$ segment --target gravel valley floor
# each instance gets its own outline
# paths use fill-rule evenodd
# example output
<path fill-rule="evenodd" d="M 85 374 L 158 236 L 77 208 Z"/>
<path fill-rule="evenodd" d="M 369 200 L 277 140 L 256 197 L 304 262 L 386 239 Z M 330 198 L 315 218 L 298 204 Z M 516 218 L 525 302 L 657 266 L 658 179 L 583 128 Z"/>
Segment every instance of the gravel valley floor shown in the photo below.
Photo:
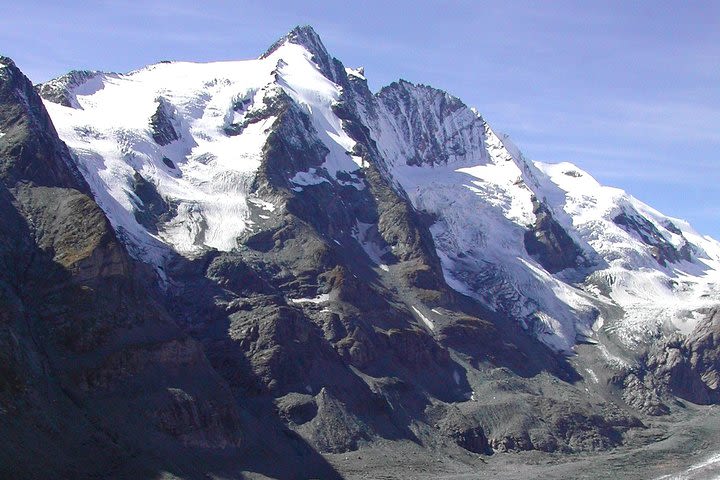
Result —
<path fill-rule="evenodd" d="M 720 408 L 687 406 L 687 414 L 678 413 L 661 421 L 657 421 L 630 438 L 625 446 L 600 454 L 555 455 L 536 452 L 527 452 L 487 455 L 475 455 L 458 448 L 431 451 L 409 442 L 389 442 L 351 453 L 327 455 L 326 459 L 347 479 L 458 479 L 495 478 L 522 480 L 532 478 L 577 479 L 703 479 L 720 478 L 720 464 L 716 459 L 720 437 Z M 686 419 L 691 412 L 696 413 L 690 419 Z"/>

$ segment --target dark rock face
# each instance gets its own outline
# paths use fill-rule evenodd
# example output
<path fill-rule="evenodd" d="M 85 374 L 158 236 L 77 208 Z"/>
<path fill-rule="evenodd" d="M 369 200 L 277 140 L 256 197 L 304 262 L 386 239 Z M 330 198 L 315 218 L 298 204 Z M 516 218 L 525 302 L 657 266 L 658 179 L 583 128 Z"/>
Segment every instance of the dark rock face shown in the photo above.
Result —
<path fill-rule="evenodd" d="M 143 178 L 139 172 L 135 172 L 132 185 L 133 191 L 139 201 L 135 204 L 134 215 L 137 221 L 153 233 L 157 233 L 157 226 L 167 221 L 175 215 L 175 208 L 166 201 L 158 192 L 154 185 Z"/>
<path fill-rule="evenodd" d="M 483 428 L 476 420 L 463 414 L 456 409 L 449 409 L 444 415 L 437 428 L 461 447 L 471 452 L 478 454 L 492 454 L 493 450 L 490 445 L 489 441 Z"/>
<path fill-rule="evenodd" d="M 687 336 L 676 334 L 664 341 L 650 347 L 640 360 L 639 365 L 635 368 L 629 368 L 619 373 L 611 381 L 622 389 L 623 398 L 631 407 L 649 415 L 667 415 L 671 411 L 669 405 L 673 403 L 675 397 L 703 405 L 720 403 L 720 377 L 718 373 L 720 366 L 720 311 L 716 308 L 706 312 L 705 318 L 701 320 L 691 334 Z"/>
<path fill-rule="evenodd" d="M 0 69 L 0 128 L 4 134 L 0 142 L 0 175 L 5 185 L 10 186 L 22 181 L 32 181 L 37 185 L 52 187 L 69 186 L 85 193 L 89 193 L 89 188 L 76 169 L 64 144 L 60 141 L 49 117 L 40 99 L 30 81 L 21 73 L 8 57 L 0 57 L 0 64 L 5 67 Z"/>
<path fill-rule="evenodd" d="M 690 253 L 689 244 L 686 242 L 685 246 L 679 250 L 666 239 L 655 226 L 643 217 L 633 215 L 623 212 L 615 217 L 613 221 L 627 231 L 635 233 L 647 245 L 651 247 L 652 255 L 660 265 L 666 266 L 668 262 L 672 263 L 676 263 L 682 260 L 690 260 Z M 671 226 L 668 230 L 674 227 L 675 232 L 679 232 L 678 227 Z"/>
<path fill-rule="evenodd" d="M 555 219 L 545 205 L 533 197 L 534 213 L 536 217 L 535 224 L 532 229 L 525 232 L 524 241 L 526 250 L 531 256 L 535 257 L 544 268 L 551 273 L 556 273 L 564 269 L 578 266 L 578 261 L 582 256 L 582 251 Z"/>
<path fill-rule="evenodd" d="M 88 81 L 103 74 L 96 71 L 82 71 L 74 70 L 50 82 L 44 84 L 40 87 L 38 92 L 43 99 L 71 108 L 79 108 L 76 97 L 73 93 L 73 89 L 84 84 Z"/>
<path fill-rule="evenodd" d="M 417 85 L 401 80 L 381 89 L 376 98 L 401 125 L 401 131 L 397 133 L 402 136 L 408 144 L 413 146 L 415 153 L 414 157 L 407 159 L 408 165 L 445 165 L 451 158 L 461 159 L 472 152 L 467 152 L 468 144 L 479 146 L 482 142 L 483 120 L 471 113 L 469 108 L 458 99 L 442 91 L 423 85 Z M 451 132 L 451 128 L 443 126 L 440 119 L 453 118 L 461 128 Z M 469 114 L 467 119 L 462 117 L 462 113 Z"/>
<path fill-rule="evenodd" d="M 3 221 L 15 219 L 3 229 L 6 236 L 22 250 L 18 256 L 9 251 L 2 263 L 13 263 L 22 269 L 7 270 L 3 283 L 3 309 L 7 314 L 0 329 L 9 368 L 2 376 L 9 394 L 1 397 L 0 425 L 20 445 L 33 444 L 38 451 L 18 451 L 3 442 L 1 466 L 15 470 L 21 465 L 36 465 L 39 471 L 65 471 L 72 476 L 106 471 L 110 465 L 127 462 L 138 448 L 179 448 L 189 444 L 206 450 L 241 446 L 239 415 L 229 394 L 215 377 L 197 344 L 183 335 L 153 298 L 153 279 L 129 259 L 97 205 L 90 198 L 73 189 L 25 186 L 16 189 L 6 205 L 17 205 L 14 215 L 3 215 Z M 198 414 L 172 415 L 175 399 L 166 393 L 170 387 L 191 396 L 182 407 Z M 96 461 L 86 462 L 78 452 L 94 457 Z M 153 413 L 168 411 L 162 418 L 152 417 Z M 222 429 L 215 421 L 221 411 Z"/>
<path fill-rule="evenodd" d="M 179 139 L 180 135 L 176 130 L 173 124 L 175 116 L 175 111 L 171 104 L 161 96 L 158 100 L 158 106 L 154 114 L 151 116 L 150 123 L 153 138 L 155 142 L 162 146 L 167 145 Z"/>
<path fill-rule="evenodd" d="M 298 107 L 294 105 L 288 96 L 283 92 L 278 94 L 270 107 L 272 111 L 271 115 L 278 115 L 273 131 L 268 138 L 263 154 L 265 160 L 260 168 L 260 173 L 255 181 L 254 189 L 262 194 L 277 195 L 289 195 L 284 192 L 294 187 L 289 180 L 295 172 L 307 171 L 312 167 L 320 166 L 328 152 L 326 147 L 317 137 L 310 120 Z M 279 188 L 283 192 L 276 192 Z"/>
<path fill-rule="evenodd" d="M 665 399 L 661 398 L 657 390 L 657 384 L 654 378 L 645 371 L 639 370 L 623 371 L 612 379 L 612 383 L 618 386 L 622 391 L 622 398 L 627 404 L 638 411 L 651 416 L 660 416 L 669 414 L 670 410 Z"/>
<path fill-rule="evenodd" d="M 720 310 L 712 309 L 696 327 L 692 333 L 686 338 L 670 338 L 663 347 L 652 352 L 648 355 L 646 368 L 653 373 L 655 380 L 670 393 L 676 396 L 698 404 L 711 404 L 720 402 Z"/>
<path fill-rule="evenodd" d="M 166 157 L 163 157 L 162 160 L 165 165 L 169 168 L 175 170 L 176 168 L 176 167 L 173 161 Z"/>
<path fill-rule="evenodd" d="M 271 95 L 265 96 L 263 100 L 264 104 L 264 108 L 258 109 L 248 112 L 247 108 L 250 103 L 249 95 L 235 103 L 233 107 L 234 112 L 241 114 L 242 121 L 230 123 L 224 127 L 225 133 L 230 136 L 235 136 L 241 134 L 247 126 L 251 125 L 274 116 L 278 116 L 287 109 L 290 103 L 289 99 L 283 90 L 277 89 Z"/>

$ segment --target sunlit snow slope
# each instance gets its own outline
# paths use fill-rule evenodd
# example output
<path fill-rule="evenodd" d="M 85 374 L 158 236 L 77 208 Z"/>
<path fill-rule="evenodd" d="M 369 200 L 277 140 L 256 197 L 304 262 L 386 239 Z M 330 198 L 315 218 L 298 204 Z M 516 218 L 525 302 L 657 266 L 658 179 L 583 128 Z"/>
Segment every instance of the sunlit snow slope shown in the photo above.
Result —
<path fill-rule="evenodd" d="M 71 149 L 98 202 L 137 257 L 160 266 L 168 246 L 182 254 L 192 254 L 207 247 L 223 250 L 235 249 L 237 235 L 252 226 L 248 202 L 253 202 L 271 213 L 276 207 L 249 194 L 250 187 L 261 162 L 263 147 L 276 119 L 271 108 L 276 97 L 285 93 L 310 116 L 321 140 L 329 150 L 325 166 L 330 173 L 358 170 L 358 160 L 346 154 L 354 145 L 331 110 L 340 93 L 339 87 L 325 78 L 311 61 L 312 54 L 300 45 L 288 42 L 259 60 L 202 64 L 180 62 L 155 64 L 125 75 L 97 73 L 87 74 L 80 85 L 70 88 L 71 98 L 67 106 L 49 101 L 45 102 L 61 137 Z M 143 225 L 142 213 L 152 207 L 159 210 L 164 221 L 157 229 Z M 292 180 L 300 186 L 324 181 L 312 172 L 299 172 Z M 153 205 L 139 194 L 148 184 L 160 197 Z M 60 89 L 69 81 L 67 76 L 54 81 Z M 54 87 L 52 82 L 42 88 Z"/>
<path fill-rule="evenodd" d="M 665 216 L 618 189 L 600 186 L 589 174 L 570 164 L 549 165 L 531 162 L 504 136 L 496 133 L 478 113 L 447 93 L 425 86 L 400 81 L 370 95 L 362 70 L 345 69 L 347 77 L 340 79 L 319 39 L 311 29 L 298 29 L 257 60 L 200 64 L 179 62 L 155 64 L 125 75 L 77 71 L 42 86 L 46 105 L 62 139 L 69 145 L 97 200 L 135 256 L 160 268 L 170 251 L 189 256 L 208 248 L 229 250 L 237 247 L 237 236 L 254 226 L 250 203 L 272 216 L 284 207 L 253 195 L 251 188 L 276 117 L 273 107 L 280 96 L 288 96 L 307 116 L 328 153 L 323 168 L 290 173 L 289 180 L 297 193 L 308 185 L 344 178 L 363 168 L 360 158 L 352 154 L 355 143 L 333 107 L 339 102 L 349 103 L 373 138 L 381 157 L 379 168 L 418 210 L 429 212 L 435 220 L 431 230 L 449 286 L 514 319 L 557 351 L 570 352 L 577 341 L 594 341 L 601 332 L 629 349 L 669 330 L 691 331 L 700 310 L 720 300 L 720 243 L 696 232 L 686 222 Z M 150 212 L 159 222 L 144 221 Z M 373 250 L 359 237 L 365 251 Z M 352 185 L 364 188 L 362 180 Z"/>

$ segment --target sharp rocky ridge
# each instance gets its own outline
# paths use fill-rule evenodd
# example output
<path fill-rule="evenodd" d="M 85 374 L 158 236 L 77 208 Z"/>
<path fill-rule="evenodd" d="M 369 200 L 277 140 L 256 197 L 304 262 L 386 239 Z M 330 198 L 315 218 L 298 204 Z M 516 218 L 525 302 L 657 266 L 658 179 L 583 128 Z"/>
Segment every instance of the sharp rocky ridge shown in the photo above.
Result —
<path fill-rule="evenodd" d="M 330 55 L 312 27 L 296 27 L 255 60 L 210 63 L 162 62 L 125 74 L 75 71 L 34 88 L 10 60 L 2 56 L 0 71 L 0 143 L 3 245 L 1 341 L 5 367 L 0 371 L 0 425 L 39 448 L 68 437 L 64 459 L 40 454 L 37 469 L 23 466 L 38 454 L 3 444 L 0 472 L 22 471 L 29 478 L 43 470 L 90 476 L 111 470 L 121 476 L 168 472 L 187 479 L 213 471 L 233 476 L 252 471 L 273 477 L 344 476 L 331 455 L 403 442 L 450 454 L 454 449 L 484 455 L 515 450 L 573 453 L 620 448 L 655 416 L 676 415 L 679 399 L 699 404 L 717 403 L 717 311 L 720 269 L 720 243 L 695 231 L 687 222 L 665 216 L 621 190 L 602 185 L 576 165 L 534 163 L 475 110 L 442 90 L 401 80 L 372 93 L 362 68 L 348 68 Z M 173 462 L 181 451 L 190 460 Z"/>

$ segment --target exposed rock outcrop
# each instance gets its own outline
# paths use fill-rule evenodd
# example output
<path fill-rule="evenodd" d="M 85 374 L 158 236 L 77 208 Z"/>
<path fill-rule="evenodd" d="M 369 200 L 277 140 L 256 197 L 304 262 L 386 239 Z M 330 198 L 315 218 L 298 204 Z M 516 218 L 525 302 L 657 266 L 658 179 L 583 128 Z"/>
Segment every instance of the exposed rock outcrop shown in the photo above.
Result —
<path fill-rule="evenodd" d="M 43 99 L 71 108 L 80 108 L 74 90 L 78 87 L 93 79 L 102 75 L 103 72 L 82 70 L 74 70 L 49 82 L 39 85 L 38 92 Z"/>
<path fill-rule="evenodd" d="M 640 216 L 630 214 L 623 212 L 616 216 L 613 220 L 616 224 L 627 230 L 639 236 L 645 244 L 651 248 L 651 254 L 660 265 L 666 266 L 668 262 L 672 263 L 676 263 L 682 260 L 690 261 L 690 251 L 687 243 L 679 250 L 662 235 L 655 225 Z M 674 230 L 678 231 L 675 226 Z"/>
<path fill-rule="evenodd" d="M 535 225 L 525 233 L 524 240 L 526 251 L 538 260 L 541 265 L 550 273 L 556 273 L 567 268 L 577 267 L 582 256 L 582 251 L 562 227 L 554 218 L 546 206 L 533 197 L 534 213 L 536 217 Z"/>
<path fill-rule="evenodd" d="M 156 143 L 162 146 L 165 146 L 181 138 L 175 126 L 175 109 L 165 98 L 159 97 L 157 101 L 158 105 L 156 110 L 150 118 L 150 125 L 152 132 L 152 136 Z"/>
<path fill-rule="evenodd" d="M 720 310 L 714 309 L 706 313 L 705 317 L 696 327 L 691 334 L 684 338 L 679 336 L 669 339 L 664 345 L 651 351 L 647 358 L 646 367 L 652 374 L 658 384 L 672 394 L 676 396 L 698 404 L 706 404 L 719 403 L 720 397 Z"/>

